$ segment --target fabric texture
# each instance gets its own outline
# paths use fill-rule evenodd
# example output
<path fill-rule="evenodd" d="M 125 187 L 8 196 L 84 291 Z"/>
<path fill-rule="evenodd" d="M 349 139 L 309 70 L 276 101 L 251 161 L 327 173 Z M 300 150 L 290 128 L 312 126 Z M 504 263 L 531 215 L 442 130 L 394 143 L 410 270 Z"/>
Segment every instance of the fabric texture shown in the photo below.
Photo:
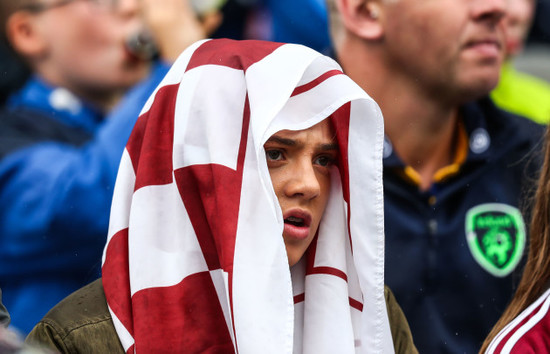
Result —
<path fill-rule="evenodd" d="M 101 280 L 99 279 L 80 289 L 66 298 L 50 311 L 35 327 L 26 339 L 26 343 L 32 346 L 50 350 L 65 354 L 88 353 L 98 353 L 121 354 L 125 352 L 121 345 L 108 309 Z M 406 319 L 390 289 L 385 287 L 385 298 L 395 352 L 399 354 L 412 354 L 417 353 Z"/>
<path fill-rule="evenodd" d="M 534 188 L 540 164 L 544 127 L 499 109 L 488 98 L 462 106 L 461 110 L 463 123 L 468 136 L 468 155 L 457 172 L 436 183 L 427 191 L 423 191 L 403 174 L 404 164 L 391 148 L 391 141 L 386 141 L 384 168 L 386 243 L 385 273 L 387 285 L 392 289 L 409 322 L 415 343 L 420 353 L 477 353 L 484 339 L 499 318 L 512 296 L 523 269 L 521 256 L 527 247 L 527 229 L 521 228 L 507 230 L 513 241 L 505 251 L 504 262 L 491 268 L 484 267 L 474 251 L 488 229 L 469 230 L 467 226 L 473 215 L 483 215 L 492 218 L 505 217 L 510 220 L 509 215 L 500 211 L 508 209 L 523 213 L 522 223 L 525 227 L 529 218 L 527 205 L 530 194 L 529 189 Z M 482 260 L 493 259 L 486 254 Z M 471 213 L 476 210 L 484 210 L 484 212 Z"/>
<path fill-rule="evenodd" d="M 126 352 L 195 352 L 216 351 L 248 353 L 334 352 L 393 353 L 383 291 L 384 263 L 382 164 L 383 120 L 378 106 L 341 69 L 333 60 L 303 46 L 256 41 L 211 40 L 199 42 L 188 48 L 179 58 L 143 109 L 123 155 L 114 194 L 109 231 L 102 269 L 105 294 L 117 333 Z M 316 237 L 305 256 L 290 272 L 282 235 L 283 220 L 267 167 L 263 144 L 274 133 L 284 129 L 299 130 L 310 127 L 328 117 L 334 127 L 340 154 L 340 169 L 333 168 L 330 197 Z"/>
<path fill-rule="evenodd" d="M 485 354 L 506 354 L 513 353 L 517 354 L 532 353 L 547 353 L 550 349 L 550 313 L 549 309 L 550 305 L 550 290 L 548 290 L 543 294 L 505 327 L 501 331 L 493 340 L 487 349 Z"/>
<path fill-rule="evenodd" d="M 108 229 L 109 213 L 116 176 L 122 152 L 142 106 L 169 69 L 159 62 L 147 78 L 131 90 L 111 112 L 104 114 L 63 88 L 52 86 L 37 77 L 32 77 L 21 90 L 14 93 L 0 112 L 0 286 L 4 292 L 4 301 L 12 316 L 12 325 L 25 335 L 56 304 L 69 294 L 100 276 L 101 259 Z"/>
<path fill-rule="evenodd" d="M 108 310 L 102 285 L 101 278 L 76 291 L 64 299 L 47 313 L 47 314 L 35 327 L 29 334 L 25 341 L 29 345 L 65 354 L 90 353 L 106 353 L 111 354 L 124 353 L 116 332 Z"/>

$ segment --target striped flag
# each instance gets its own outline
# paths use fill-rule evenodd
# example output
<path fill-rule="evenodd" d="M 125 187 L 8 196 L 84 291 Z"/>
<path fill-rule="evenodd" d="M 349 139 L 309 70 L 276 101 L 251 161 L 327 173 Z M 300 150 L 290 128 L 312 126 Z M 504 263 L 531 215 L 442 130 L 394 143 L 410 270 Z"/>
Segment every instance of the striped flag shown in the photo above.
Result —
<path fill-rule="evenodd" d="M 182 53 L 170 71 L 145 105 L 124 151 L 114 192 L 109 231 L 102 269 L 105 294 L 117 333 L 127 353 L 209 352 L 238 353 L 393 353 L 383 291 L 383 269 L 384 263 L 382 169 L 383 123 L 379 108 L 371 98 L 345 75 L 333 60 L 303 46 L 259 41 L 236 41 L 221 39 L 197 42 Z M 289 270 L 283 237 L 283 216 L 270 179 L 263 145 L 270 136 L 283 129 L 299 130 L 308 128 L 328 118 L 335 129 L 340 153 L 339 168 L 333 168 L 329 201 L 316 238 L 301 261 Z"/>

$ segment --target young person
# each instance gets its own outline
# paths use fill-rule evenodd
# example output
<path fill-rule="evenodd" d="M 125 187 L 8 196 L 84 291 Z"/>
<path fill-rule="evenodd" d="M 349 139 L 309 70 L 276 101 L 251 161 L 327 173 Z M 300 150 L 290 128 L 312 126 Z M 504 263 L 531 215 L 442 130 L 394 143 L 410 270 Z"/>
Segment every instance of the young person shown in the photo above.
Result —
<path fill-rule="evenodd" d="M 420 353 L 475 353 L 512 296 L 515 284 L 514 272 L 520 265 L 526 241 L 526 231 L 520 206 L 524 191 L 532 185 L 528 177 L 536 174 L 538 163 L 529 156 L 542 138 L 543 127 L 498 109 L 486 96 L 497 83 L 503 57 L 504 37 L 502 21 L 506 11 L 506 0 L 402 0 L 388 1 L 366 0 L 330 0 L 331 30 L 336 55 L 346 74 L 361 86 L 381 107 L 385 121 L 384 181 L 386 248 L 386 282 L 394 292 L 410 324 L 415 342 Z"/>
<path fill-rule="evenodd" d="M 145 106 L 123 154 L 112 205 L 109 235 L 104 255 L 102 279 L 66 298 L 37 325 L 26 340 L 67 352 L 99 351 L 104 352 L 204 352 L 208 351 L 254 353 L 329 352 L 391 353 L 395 349 L 403 353 L 416 352 L 404 317 L 388 290 L 384 294 L 383 259 L 382 151 L 383 133 L 382 116 L 376 104 L 340 70 L 335 61 L 303 46 L 255 41 L 216 40 L 199 42 L 184 52 Z"/>
<path fill-rule="evenodd" d="M 550 136 L 547 129 L 546 138 L 546 144 L 544 161 L 539 179 L 532 215 L 530 234 L 530 245 L 526 265 L 520 283 L 512 300 L 486 339 L 479 353 L 546 353 L 550 347 L 550 333 L 548 329 L 550 318 L 549 308 L 550 300 L 550 263 L 547 258 L 550 253 L 550 222 L 549 218 L 550 196 Z"/>

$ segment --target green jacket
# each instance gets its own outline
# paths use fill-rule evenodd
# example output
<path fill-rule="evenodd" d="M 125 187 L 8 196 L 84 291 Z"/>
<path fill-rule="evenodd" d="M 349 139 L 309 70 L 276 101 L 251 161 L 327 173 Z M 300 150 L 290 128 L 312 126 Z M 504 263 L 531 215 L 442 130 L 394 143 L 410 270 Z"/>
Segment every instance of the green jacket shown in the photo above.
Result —
<path fill-rule="evenodd" d="M 46 315 L 35 327 L 25 340 L 29 344 L 65 353 L 117 353 L 124 354 L 123 348 L 120 343 L 107 306 L 101 280 L 100 278 L 67 297 L 51 310 Z M 390 325 L 396 353 L 417 353 L 408 324 L 401 309 L 397 303 L 391 291 L 386 286 L 385 294 Z"/>

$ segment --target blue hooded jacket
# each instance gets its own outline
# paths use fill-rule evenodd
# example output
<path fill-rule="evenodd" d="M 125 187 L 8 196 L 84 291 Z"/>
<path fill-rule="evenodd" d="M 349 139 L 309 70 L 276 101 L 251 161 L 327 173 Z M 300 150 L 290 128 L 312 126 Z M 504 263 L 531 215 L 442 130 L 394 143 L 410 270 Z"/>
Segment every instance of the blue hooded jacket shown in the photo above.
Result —
<path fill-rule="evenodd" d="M 100 276 L 101 257 L 107 233 L 111 200 L 120 158 L 130 133 L 143 105 L 168 70 L 165 64 L 156 64 L 148 78 L 133 88 L 106 117 L 92 106 L 83 102 L 63 88 L 51 87 L 36 77 L 31 78 L 22 89 L 9 98 L 6 107 L 0 114 L 0 287 L 3 292 L 3 300 L 12 317 L 12 325 L 25 334 L 58 302 L 75 290 Z"/>

